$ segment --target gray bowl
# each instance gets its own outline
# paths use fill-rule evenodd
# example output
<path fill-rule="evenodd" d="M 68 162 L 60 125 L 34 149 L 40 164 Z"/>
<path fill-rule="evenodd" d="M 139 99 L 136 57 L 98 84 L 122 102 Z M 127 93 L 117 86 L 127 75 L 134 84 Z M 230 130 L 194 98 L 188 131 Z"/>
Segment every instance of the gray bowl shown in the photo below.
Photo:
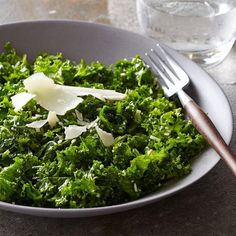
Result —
<path fill-rule="evenodd" d="M 62 52 L 64 56 L 75 61 L 79 61 L 82 57 L 89 62 L 90 61 L 99 60 L 106 64 L 114 63 L 117 59 L 130 58 L 138 54 L 144 58 L 145 53 L 157 43 L 153 40 L 137 34 L 127 31 L 103 25 L 74 21 L 62 21 L 40 21 L 16 23 L 0 26 L 0 45 L 9 40 L 19 53 L 27 53 L 30 59 L 33 59 L 41 50 L 50 53 Z M 199 179 L 212 169 L 219 160 L 219 156 L 210 148 L 205 151 L 193 161 L 193 169 L 192 173 L 177 181 L 171 182 L 159 191 L 135 201 L 117 205 L 103 207 L 80 209 L 58 209 L 23 206 L 0 202 L 0 208 L 11 211 L 16 212 L 33 215 L 51 217 L 85 217 L 119 212 L 138 207 L 160 200 L 173 194 L 185 188 Z M 185 58 L 173 50 L 165 47 L 185 70 L 189 75 L 191 79 L 191 84 L 188 89 L 188 92 L 195 100 L 208 114 L 228 144 L 230 141 L 233 129 L 232 114 L 228 101 L 221 89 L 212 78 L 196 64 Z"/>

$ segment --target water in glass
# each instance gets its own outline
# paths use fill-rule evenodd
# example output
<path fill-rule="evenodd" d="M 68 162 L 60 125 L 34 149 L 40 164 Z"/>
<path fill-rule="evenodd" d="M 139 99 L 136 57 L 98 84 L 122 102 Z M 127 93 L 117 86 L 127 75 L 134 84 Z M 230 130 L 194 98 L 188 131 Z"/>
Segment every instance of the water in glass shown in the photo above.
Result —
<path fill-rule="evenodd" d="M 137 11 L 140 24 L 144 32 L 151 37 L 158 39 L 169 46 L 182 52 L 195 61 L 204 66 L 208 66 L 217 64 L 223 60 L 229 52 L 233 45 L 235 39 L 236 27 L 236 0 L 181 0 L 177 1 L 171 0 L 137 0 Z"/>

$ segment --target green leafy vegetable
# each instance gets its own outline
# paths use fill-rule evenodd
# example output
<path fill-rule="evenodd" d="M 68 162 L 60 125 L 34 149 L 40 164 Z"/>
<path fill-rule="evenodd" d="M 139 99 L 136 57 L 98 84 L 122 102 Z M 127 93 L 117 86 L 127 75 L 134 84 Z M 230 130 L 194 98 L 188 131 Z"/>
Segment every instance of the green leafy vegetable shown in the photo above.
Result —
<path fill-rule="evenodd" d="M 165 98 L 153 75 L 141 58 L 137 56 L 130 60 L 122 60 L 108 67 L 99 62 L 88 64 L 83 60 L 78 64 L 63 58 L 62 54 L 52 55 L 41 53 L 35 59 L 33 63 L 28 63 L 26 55 L 20 56 L 7 42 L 4 52 L 0 54 L 0 200 L 12 203 L 35 206 L 48 207 L 75 208 L 96 207 L 117 204 L 131 201 L 156 191 L 169 180 L 178 178 L 188 174 L 191 170 L 190 160 L 204 149 L 205 143 L 202 136 L 195 130 L 190 121 L 185 120 L 181 109 L 178 104 Z M 25 126 L 38 119 L 46 119 L 48 112 L 32 99 L 20 112 L 15 112 L 11 100 L 11 96 L 24 91 L 23 80 L 35 72 L 42 72 L 57 83 L 77 86 L 112 89 L 126 94 L 125 100 L 116 101 L 102 101 L 90 95 L 84 96 L 84 100 L 73 110 L 69 111 L 63 116 L 58 117 L 60 121 L 52 128 L 47 124 L 38 130 Z M 112 133 L 114 140 L 114 145 L 105 147 L 94 127 L 90 129 L 74 140 L 65 140 L 64 127 L 71 125 L 78 125 L 82 122 L 90 122 L 98 118 L 98 126 L 106 132 Z M 78 114 L 82 115 L 84 121 L 78 118 Z"/>

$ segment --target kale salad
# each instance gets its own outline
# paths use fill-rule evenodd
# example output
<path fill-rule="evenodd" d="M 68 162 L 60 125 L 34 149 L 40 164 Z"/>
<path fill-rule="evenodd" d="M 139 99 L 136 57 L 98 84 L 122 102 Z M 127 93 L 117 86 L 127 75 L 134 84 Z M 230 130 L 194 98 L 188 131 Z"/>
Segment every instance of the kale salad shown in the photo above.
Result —
<path fill-rule="evenodd" d="M 50 55 L 44 52 L 40 53 L 33 62 L 29 62 L 26 55 L 18 55 L 16 51 L 10 44 L 6 43 L 0 57 L 0 201 L 29 206 L 60 208 L 79 208 L 98 207 L 119 204 L 134 200 L 152 193 L 156 191 L 171 179 L 177 179 L 191 172 L 191 159 L 198 154 L 205 148 L 206 144 L 202 136 L 196 131 L 191 122 L 185 119 L 183 112 L 177 103 L 166 98 L 163 93 L 150 69 L 138 55 L 130 60 L 123 59 L 107 67 L 98 61 L 87 64 L 83 59 L 78 63 L 63 58 L 62 54 Z"/>

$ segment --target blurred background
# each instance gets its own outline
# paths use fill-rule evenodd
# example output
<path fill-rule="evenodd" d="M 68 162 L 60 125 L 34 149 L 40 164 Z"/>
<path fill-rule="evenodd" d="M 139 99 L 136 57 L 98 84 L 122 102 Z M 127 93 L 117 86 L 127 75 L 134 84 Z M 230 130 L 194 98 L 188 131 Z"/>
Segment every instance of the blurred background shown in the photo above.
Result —
<path fill-rule="evenodd" d="M 106 24 L 111 24 L 118 27 L 129 29 L 134 31 L 138 31 L 139 27 L 138 26 L 136 14 L 136 0 L 118 0 L 120 1 L 112 0 L 0 0 L 1 7 L 0 8 L 0 23 L 2 24 L 12 22 L 25 20 L 48 19 L 66 19 L 81 20 Z"/>

